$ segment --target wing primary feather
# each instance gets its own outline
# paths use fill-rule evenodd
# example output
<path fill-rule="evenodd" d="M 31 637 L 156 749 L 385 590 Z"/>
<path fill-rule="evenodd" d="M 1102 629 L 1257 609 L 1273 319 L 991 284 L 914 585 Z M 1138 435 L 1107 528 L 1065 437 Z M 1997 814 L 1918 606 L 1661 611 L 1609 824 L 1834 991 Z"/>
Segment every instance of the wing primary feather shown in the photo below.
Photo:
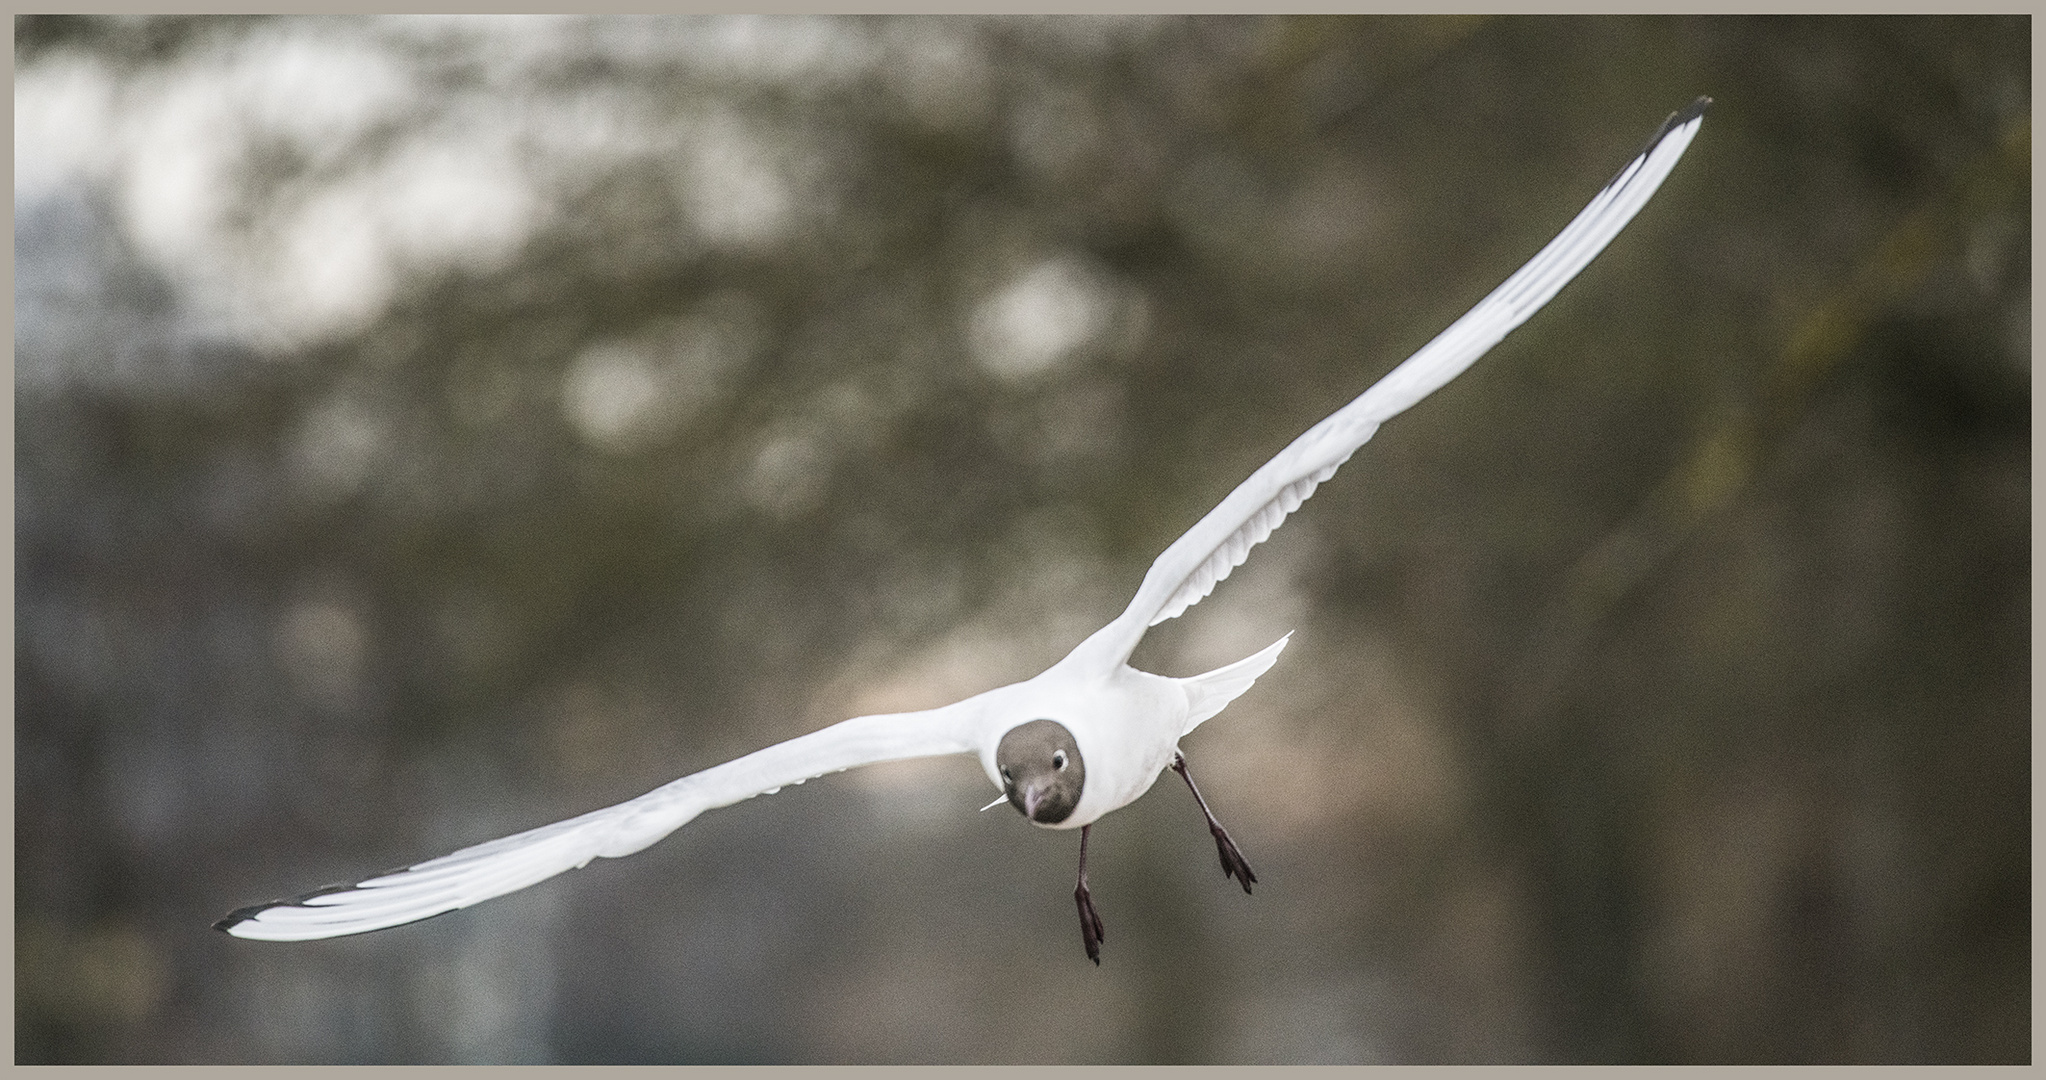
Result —
<path fill-rule="evenodd" d="M 643 849 L 705 811 L 828 773 L 885 760 L 971 751 L 975 744 L 976 698 L 939 709 L 855 718 L 676 780 L 635 799 L 560 822 L 472 846 L 349 885 L 333 886 L 293 898 L 237 909 L 214 926 L 238 937 L 267 940 L 304 940 L 357 934 L 421 920 L 527 887 L 600 857 L 618 857 Z"/>
<path fill-rule="evenodd" d="M 1094 635 L 1068 658 L 1071 663 L 1109 668 L 1126 662 L 1147 628 L 1180 615 L 1207 595 L 1355 452 L 1383 423 L 1446 384 L 1541 308 L 1584 269 L 1639 212 L 1677 163 L 1697 132 L 1710 99 L 1702 97 L 1672 115 L 1557 236 L 1463 316 L 1352 401 L 1308 430 L 1252 475 L 1157 558 L 1125 612 Z"/>

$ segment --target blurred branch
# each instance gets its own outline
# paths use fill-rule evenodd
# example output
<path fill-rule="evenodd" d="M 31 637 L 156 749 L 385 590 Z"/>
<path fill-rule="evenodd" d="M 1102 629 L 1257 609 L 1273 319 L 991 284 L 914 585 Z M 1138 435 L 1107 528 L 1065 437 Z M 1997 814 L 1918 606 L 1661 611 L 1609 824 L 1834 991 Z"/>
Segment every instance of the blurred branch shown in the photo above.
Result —
<path fill-rule="evenodd" d="M 2030 186 L 2029 112 L 2010 125 L 1996 145 L 1967 166 L 1948 190 L 1910 214 L 1875 247 L 1849 278 L 1798 322 L 1764 382 L 1764 400 L 1754 410 L 1735 410 L 1696 439 L 1676 467 L 1663 477 L 1628 517 L 1574 564 L 1541 626 L 1513 685 L 1526 688 L 1507 710 L 1515 727 L 1550 713 L 1567 677 L 1613 611 L 1652 578 L 1709 518 L 1732 504 L 1755 478 L 1770 450 L 1792 429 L 1825 377 L 1853 355 L 1871 324 L 1911 295 L 1935 269 L 1965 247 L 1970 227 L 1989 209 L 2026 196 Z"/>

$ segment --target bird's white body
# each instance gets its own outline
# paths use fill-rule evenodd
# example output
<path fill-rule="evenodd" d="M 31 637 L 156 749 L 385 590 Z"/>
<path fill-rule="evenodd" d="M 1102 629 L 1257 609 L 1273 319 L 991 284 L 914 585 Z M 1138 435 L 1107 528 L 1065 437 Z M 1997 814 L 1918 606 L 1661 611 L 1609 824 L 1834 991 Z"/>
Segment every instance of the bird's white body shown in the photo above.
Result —
<path fill-rule="evenodd" d="M 980 762 L 993 785 L 1003 787 L 994 752 L 1004 733 L 1035 719 L 1054 719 L 1071 731 L 1088 769 L 1080 801 L 1068 818 L 1042 827 L 1068 829 L 1086 826 L 1143 795 L 1172 761 L 1181 737 L 1244 690 L 1274 662 L 1287 640 L 1283 639 L 1244 662 L 1204 675 L 1179 680 L 1141 671 L 1120 662 L 1107 671 L 1071 671 L 1075 653 L 1034 678 L 978 695 L 949 708 L 974 708 Z M 1197 712 L 1198 704 L 1213 706 Z"/>
<path fill-rule="evenodd" d="M 1071 814 L 1047 828 L 1084 827 L 1141 796 L 1176 758 L 1181 737 L 1240 695 L 1277 660 L 1286 638 L 1233 665 L 1184 679 L 1133 670 L 1126 662 L 1147 629 L 1199 602 L 1388 420 L 1448 382 L 1553 297 L 1627 224 L 1674 167 L 1700 126 L 1706 98 L 1670 118 L 1642 152 L 1541 252 L 1454 324 L 1358 397 L 1302 435 L 1238 487 L 1156 559 L 1127 609 L 1050 668 L 1030 679 L 927 711 L 854 718 L 674 781 L 636 799 L 345 886 L 234 912 L 218 926 L 240 937 L 287 940 L 340 936 L 416 921 L 515 890 L 601 857 L 625 856 L 647 847 L 702 813 L 820 775 L 885 760 L 958 753 L 975 753 L 998 789 L 997 747 L 1006 733 L 1033 720 L 1052 719 L 1069 730 L 1085 763 L 1084 788 Z"/>

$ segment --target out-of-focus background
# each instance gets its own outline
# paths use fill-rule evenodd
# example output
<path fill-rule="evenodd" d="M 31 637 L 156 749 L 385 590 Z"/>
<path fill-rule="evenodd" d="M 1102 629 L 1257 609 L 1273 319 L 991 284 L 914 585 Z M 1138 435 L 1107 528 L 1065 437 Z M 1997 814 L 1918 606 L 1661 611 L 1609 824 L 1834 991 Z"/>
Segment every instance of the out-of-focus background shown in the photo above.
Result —
<path fill-rule="evenodd" d="M 16 18 L 16 1061 L 2026 1061 L 2030 1050 L 2030 22 L 2027 18 L 1738 19 Z M 658 846 L 426 924 L 320 944 L 247 943 L 207 929 L 224 912 L 580 813 L 855 713 L 934 705 L 1034 673 L 1123 607 L 1153 556 L 1267 457 L 1444 327 L 1555 234 L 1675 107 L 1717 99 L 1689 155 L 1630 229 L 1546 310 L 1455 383 L 1390 425 L 1206 603 L 1152 633 L 1138 666 L 1189 675 L 1298 632 L 1272 674 L 1185 744 L 1206 793 L 1261 875 L 1254 897 L 1222 878 L 1194 803 L 1172 778 L 1095 830 L 1089 877 L 1109 930 L 1101 968 L 1084 961 L 1071 896 L 1076 836 L 1027 828 L 965 757 L 862 769 L 707 815 Z"/>

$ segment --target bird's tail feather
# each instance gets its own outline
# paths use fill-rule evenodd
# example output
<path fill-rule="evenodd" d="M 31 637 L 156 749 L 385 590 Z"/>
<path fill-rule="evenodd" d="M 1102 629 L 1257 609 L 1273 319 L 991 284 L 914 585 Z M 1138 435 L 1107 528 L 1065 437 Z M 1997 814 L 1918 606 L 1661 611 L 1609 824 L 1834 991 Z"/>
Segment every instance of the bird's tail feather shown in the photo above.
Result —
<path fill-rule="evenodd" d="M 1271 668 L 1290 640 L 1290 633 L 1254 655 L 1206 673 L 1178 680 L 1188 696 L 1190 707 L 1187 721 L 1183 733 L 1189 733 L 1202 722 L 1218 713 L 1232 701 L 1250 688 L 1255 680 Z"/>

